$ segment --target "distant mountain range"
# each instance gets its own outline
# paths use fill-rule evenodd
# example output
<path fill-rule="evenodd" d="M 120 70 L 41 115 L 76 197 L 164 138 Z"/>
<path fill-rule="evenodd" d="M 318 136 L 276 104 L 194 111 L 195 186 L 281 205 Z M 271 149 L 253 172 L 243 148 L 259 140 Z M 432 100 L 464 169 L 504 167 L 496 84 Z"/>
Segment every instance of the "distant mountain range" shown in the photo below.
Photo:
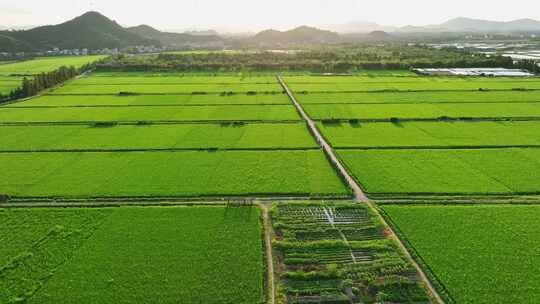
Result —
<path fill-rule="evenodd" d="M 331 31 L 317 29 L 317 28 L 305 26 L 301 26 L 291 30 L 286 31 L 266 30 L 259 33 L 248 39 L 252 43 L 258 44 L 262 46 L 269 45 L 293 45 L 316 44 L 335 43 L 340 41 L 340 37 L 339 34 Z"/>
<path fill-rule="evenodd" d="M 338 25 L 331 25 L 324 28 L 344 34 L 357 33 L 369 33 L 375 31 L 417 33 L 428 32 L 460 32 L 483 33 L 509 33 L 532 32 L 540 32 L 540 21 L 532 19 L 522 19 L 506 22 L 485 20 L 459 17 L 437 25 L 395 27 L 382 25 L 370 22 L 351 22 Z"/>
<path fill-rule="evenodd" d="M 37 27 L 29 30 L 13 31 L 0 31 L 0 51 L 8 52 L 23 51 L 43 51 L 55 48 L 66 49 L 77 49 L 86 48 L 91 49 L 114 48 L 121 48 L 140 45 L 150 45 L 159 46 L 168 45 L 172 46 L 191 45 L 195 43 L 200 43 L 206 46 L 213 43 L 219 43 L 220 37 L 212 36 L 181 34 L 161 32 L 145 25 L 129 28 L 124 28 L 114 21 L 96 12 L 88 12 L 74 19 L 61 24 Z"/>
<path fill-rule="evenodd" d="M 190 46 L 205 47 L 214 47 L 223 45 L 223 39 L 217 35 L 212 34 L 206 35 L 198 34 L 176 33 L 162 32 L 147 25 L 140 25 L 135 27 L 125 28 L 132 33 L 148 39 L 159 41 L 161 45 L 176 47 L 185 47 Z"/>
<path fill-rule="evenodd" d="M 0 52 L 39 51 L 50 50 L 54 48 L 67 49 L 83 49 L 123 48 L 133 46 L 166 46 L 174 48 L 221 48 L 226 45 L 234 47 L 254 46 L 267 48 L 276 47 L 286 47 L 356 41 L 360 39 L 385 40 L 397 37 L 401 34 L 420 33 L 429 33 L 434 36 L 440 33 L 521 33 L 525 32 L 540 33 L 540 22 L 532 19 L 521 19 L 507 22 L 503 22 L 464 18 L 456 18 L 437 25 L 394 27 L 365 22 L 353 22 L 332 26 L 327 26 L 325 30 L 307 26 L 301 26 L 288 31 L 266 30 L 250 36 L 231 36 L 224 38 L 211 31 L 182 33 L 164 32 L 147 25 L 142 25 L 126 28 L 97 12 L 88 12 L 74 19 L 61 24 L 36 27 L 28 30 L 8 30 L 7 26 L 0 27 Z"/>
<path fill-rule="evenodd" d="M 451 31 L 466 32 L 536 32 L 540 31 L 540 21 L 529 19 L 522 19 L 506 22 L 493 21 L 465 18 L 456 18 L 439 25 L 439 28 L 443 29 L 447 29 Z"/>

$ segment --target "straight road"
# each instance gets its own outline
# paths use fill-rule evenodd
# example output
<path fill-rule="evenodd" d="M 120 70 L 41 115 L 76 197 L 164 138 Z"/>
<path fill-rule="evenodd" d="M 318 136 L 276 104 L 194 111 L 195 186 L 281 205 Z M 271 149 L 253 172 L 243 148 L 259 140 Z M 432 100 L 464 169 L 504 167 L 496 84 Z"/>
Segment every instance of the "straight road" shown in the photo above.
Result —
<path fill-rule="evenodd" d="M 280 76 L 277 76 L 278 80 L 285 91 L 302 117 L 307 123 L 310 129 L 316 140 L 330 159 L 331 161 L 336 167 L 341 175 L 345 180 L 353 191 L 356 200 L 358 201 L 365 202 L 369 200 L 363 191 L 352 177 L 346 170 L 341 162 L 336 155 L 334 151 L 320 132 L 316 126 L 315 122 L 309 117 L 301 105 L 296 99 L 293 94 Z"/>

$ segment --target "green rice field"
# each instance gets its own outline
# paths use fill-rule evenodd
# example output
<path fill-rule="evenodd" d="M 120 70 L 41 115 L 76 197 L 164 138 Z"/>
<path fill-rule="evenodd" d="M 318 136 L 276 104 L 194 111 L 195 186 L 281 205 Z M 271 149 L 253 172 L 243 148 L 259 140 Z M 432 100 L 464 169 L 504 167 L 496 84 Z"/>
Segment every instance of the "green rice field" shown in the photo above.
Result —
<path fill-rule="evenodd" d="M 264 272 L 259 212 L 257 208 L 193 207 L 124 207 L 120 208 L 66 209 L 0 209 L 0 303 L 132 303 L 150 300 L 161 303 L 198 303 L 264 303 L 263 278 Z"/>
<path fill-rule="evenodd" d="M 22 81 L 23 78 L 19 77 L 1 76 L 0 74 L 0 95 L 7 95 L 13 90 L 17 88 L 21 85 Z"/>
<path fill-rule="evenodd" d="M 32 75 L 44 72 L 55 70 L 63 66 L 79 68 L 89 63 L 103 59 L 108 56 L 96 55 L 89 56 L 55 57 L 44 57 L 31 60 L 17 62 L 9 64 L 0 65 L 0 75 L 8 75 L 12 74 L 25 75 Z"/>
<path fill-rule="evenodd" d="M 283 77 L 286 82 L 292 86 L 300 84 L 319 84 L 323 85 L 330 84 L 343 84 L 347 85 L 354 84 L 385 84 L 416 83 L 431 84 L 434 86 L 443 86 L 450 83 L 512 83 L 535 82 L 539 79 L 532 77 L 525 77 L 521 78 L 509 77 L 498 77 L 494 79 L 486 77 L 452 76 L 436 76 L 432 77 L 419 75 L 410 71 L 404 71 L 400 73 L 396 70 L 388 70 L 386 71 L 367 71 L 370 75 L 359 73 L 349 76 L 338 76 L 296 75 Z"/>
<path fill-rule="evenodd" d="M 416 77 L 403 81 L 398 80 L 395 78 L 388 78 L 377 81 L 363 81 L 360 78 L 357 82 L 349 81 L 343 82 L 337 79 L 333 82 L 318 82 L 298 83 L 290 82 L 290 88 L 295 92 L 302 92 L 306 91 L 315 93 L 320 92 L 360 92 L 383 91 L 465 91 L 492 90 L 511 90 L 532 89 L 536 90 L 540 89 L 540 83 L 535 78 L 525 79 L 508 79 L 504 80 L 494 79 L 493 80 L 484 78 L 477 80 L 454 78 L 444 81 L 439 80 L 435 77 Z"/>
<path fill-rule="evenodd" d="M 413 150 L 402 149 L 384 150 L 338 150 L 338 154 L 367 193 L 376 195 L 387 194 L 534 194 L 540 193 L 540 149 L 530 148 L 513 148 L 509 149 L 441 149 L 433 150 L 429 149 Z"/>
<path fill-rule="evenodd" d="M 195 93 L 199 94 L 206 93 L 215 93 L 228 92 L 239 93 L 256 92 L 281 93 L 282 89 L 280 85 L 276 83 L 264 84 L 241 83 L 221 84 L 210 84 L 206 83 L 188 84 L 135 84 L 121 85 L 112 84 L 106 85 L 102 84 L 92 85 L 78 85 L 74 83 L 56 89 L 51 92 L 58 94 L 117 94 L 124 92 L 143 94 L 159 93 L 162 94 L 190 94 Z"/>
<path fill-rule="evenodd" d="M 0 167 L 4 168 L 3 178 L 0 182 L 0 192 L 15 197 L 185 197 L 212 196 L 251 195 L 290 195 L 301 196 L 348 195 L 349 193 L 322 153 L 317 150 L 301 150 L 297 151 L 244 151 L 208 152 L 204 151 L 162 152 L 40 152 L 0 153 Z"/>
<path fill-rule="evenodd" d="M 540 91 L 477 91 L 463 92 L 426 91 L 422 92 L 379 92 L 357 93 L 318 93 L 296 94 L 296 98 L 304 104 L 328 104 L 357 103 L 361 104 L 382 103 L 437 103 L 499 103 L 522 102 L 540 102 Z"/>
<path fill-rule="evenodd" d="M 540 297 L 540 273 L 538 269 L 540 258 L 538 251 L 540 245 L 539 228 L 540 206 L 532 205 L 492 205 L 458 206 L 454 205 L 408 206 L 385 205 L 381 207 L 442 287 L 442 293 L 446 295 L 447 303 L 536 303 Z"/>
<path fill-rule="evenodd" d="M 472 147 L 525 146 L 540 146 L 540 121 L 489 121 L 463 122 L 436 122 L 426 121 L 424 122 L 411 122 L 391 123 L 387 122 L 369 123 L 318 123 L 318 128 L 335 148 L 347 148 L 351 147 L 362 148 L 379 148 L 422 147 L 426 148 L 433 147 Z"/>
<path fill-rule="evenodd" d="M 314 149 L 319 147 L 310 135 L 305 124 L 301 123 L 249 124 L 234 124 L 171 124 L 149 125 L 121 125 L 105 127 L 82 125 L 43 125 L 21 126 L 0 126 L 0 151 L 35 151 L 66 150 L 120 150 L 141 149 L 145 150 L 160 149 L 208 149 L 212 148 L 227 149 Z"/>
<path fill-rule="evenodd" d="M 101 106 L 97 107 L 52 107 L 44 108 L 34 107 L 24 108 L 0 107 L 0 122 L 5 123 L 28 122 L 88 122 L 111 121 L 194 121 L 261 121 L 268 120 L 272 121 L 301 120 L 293 105 L 246 105 L 242 106 L 230 105 L 221 105 L 217 106 L 182 106 L 176 107 L 162 106 L 116 107 Z"/>
<path fill-rule="evenodd" d="M 183 105 L 250 105 L 281 104 L 290 105 L 290 101 L 286 95 L 281 93 L 275 94 L 259 94 L 255 95 L 239 94 L 222 96 L 218 94 L 194 95 L 189 94 L 177 95 L 135 95 L 129 96 L 99 95 L 45 95 L 37 97 L 21 103 L 13 103 L 8 107 L 62 107 L 85 106 L 126 106 Z"/>
<path fill-rule="evenodd" d="M 202 303 L 259 304 L 268 303 L 268 274 L 274 275 L 276 304 L 339 303 L 431 303 L 431 299 L 415 267 L 376 212 L 381 211 L 392 223 L 447 303 L 533 303 L 540 297 L 537 229 L 540 206 L 511 205 L 439 205 L 460 200 L 537 200 L 540 190 L 540 78 L 426 77 L 400 71 L 360 71 L 353 76 L 287 75 L 284 79 L 353 178 L 376 205 L 346 202 L 354 195 L 310 129 L 274 75 L 266 73 L 94 72 L 67 82 L 41 96 L 0 106 L 0 207 L 18 206 L 14 209 L 0 208 L 0 303 Z M 5 94 L 26 75 L 49 71 L 63 65 L 81 66 L 102 56 L 43 58 L 0 66 L 0 94 Z M 183 200 L 202 206 L 134 207 L 126 204 L 176 204 Z M 26 208 L 37 202 L 44 206 L 60 205 L 66 208 Z M 310 202 L 276 203 L 295 198 Z M 102 204 L 118 204 L 106 209 Z M 419 197 L 427 204 L 417 205 Z M 94 208 L 79 208 L 88 203 Z M 276 273 L 267 273 L 272 265 Z"/>
<path fill-rule="evenodd" d="M 392 118 L 405 119 L 436 119 L 444 117 L 455 118 L 480 118 L 484 119 L 495 118 L 521 118 L 540 117 L 540 103 L 530 103 L 497 103 L 487 104 L 463 103 L 451 104 L 447 103 L 435 104 L 434 103 L 424 104 L 331 104 L 318 105 L 310 104 L 304 106 L 308 113 L 312 118 L 317 120 L 330 119 L 337 119 L 346 120 L 353 119 L 376 120 L 387 120 Z"/>
<path fill-rule="evenodd" d="M 122 85 L 145 84 L 176 85 L 199 84 L 214 84 L 218 85 L 223 84 L 275 84 L 277 81 L 275 76 L 230 76 L 221 74 L 214 76 L 210 76 L 186 74 L 165 73 L 157 74 L 135 73 L 136 74 L 124 73 L 109 74 L 105 73 L 95 73 L 88 77 L 82 77 L 72 82 L 72 84 L 83 85 Z"/>
<path fill-rule="evenodd" d="M 0 107 L 0 139 L 4 143 L 0 149 L 0 162 L 10 176 L 0 185 L 0 194 L 7 194 L 12 197 L 48 197 L 71 198 L 110 197 L 158 197 L 261 196 L 345 196 L 350 194 L 316 143 L 290 101 L 282 92 L 275 77 L 260 76 L 245 78 L 234 76 L 135 76 L 97 73 L 66 84 L 62 89 L 83 88 L 91 90 L 90 95 L 47 95 Z M 277 85 L 280 89 L 278 93 L 206 94 L 162 95 L 171 87 L 223 88 L 230 85 L 245 88 L 246 92 Z M 129 86 L 154 88 L 156 95 L 130 95 L 126 96 L 100 95 L 102 88 L 115 87 L 125 88 Z M 168 79 L 170 86 L 159 82 L 162 77 Z M 100 84 L 103 78 L 107 84 Z"/>

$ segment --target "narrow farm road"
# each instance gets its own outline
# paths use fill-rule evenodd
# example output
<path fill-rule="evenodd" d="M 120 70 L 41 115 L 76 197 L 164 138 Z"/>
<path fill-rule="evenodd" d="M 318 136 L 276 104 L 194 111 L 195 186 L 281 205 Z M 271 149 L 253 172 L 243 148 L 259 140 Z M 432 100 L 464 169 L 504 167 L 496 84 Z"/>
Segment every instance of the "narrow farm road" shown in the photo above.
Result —
<path fill-rule="evenodd" d="M 264 203 L 259 203 L 262 211 L 262 216 L 265 234 L 266 261 L 267 263 L 267 278 L 268 290 L 269 298 L 267 302 L 269 304 L 275 304 L 275 293 L 274 270 L 273 258 L 272 243 L 272 228 L 269 217 L 269 211 L 268 204 Z"/>
<path fill-rule="evenodd" d="M 354 191 L 355 200 L 359 202 L 363 202 L 367 204 L 369 208 L 373 210 L 381 222 L 386 226 L 389 233 L 389 237 L 397 242 L 398 245 L 407 258 L 415 268 L 418 274 L 434 300 L 438 304 L 444 304 L 444 302 L 433 286 L 424 272 L 417 262 L 408 251 L 405 245 L 380 213 L 378 209 L 373 202 L 370 201 L 356 181 L 351 176 L 337 157 L 333 149 L 324 138 L 316 126 L 315 122 L 307 114 L 301 105 L 296 99 L 294 95 L 283 80 L 281 76 L 276 76 L 281 85 L 300 114 L 307 123 L 312 133 L 317 141 L 334 164 L 343 178 L 345 179 L 350 187 Z"/>
<path fill-rule="evenodd" d="M 341 175 L 346 181 L 351 189 L 353 190 L 356 201 L 367 201 L 368 199 L 364 192 L 352 177 L 346 170 L 343 165 L 339 160 L 333 149 L 322 135 L 316 126 L 315 122 L 309 117 L 301 105 L 296 99 L 294 95 L 280 76 L 276 76 L 278 80 L 285 91 L 302 117 L 307 123 L 318 144 L 322 147 L 324 151 L 338 170 Z"/>

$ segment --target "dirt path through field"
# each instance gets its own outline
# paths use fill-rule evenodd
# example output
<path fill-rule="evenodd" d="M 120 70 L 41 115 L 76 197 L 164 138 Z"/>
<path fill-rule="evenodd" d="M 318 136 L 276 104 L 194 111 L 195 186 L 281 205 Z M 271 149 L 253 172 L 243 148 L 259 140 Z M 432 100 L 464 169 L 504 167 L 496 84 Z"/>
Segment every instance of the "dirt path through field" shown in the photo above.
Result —
<path fill-rule="evenodd" d="M 262 216 L 264 228 L 265 242 L 266 253 L 267 271 L 267 276 L 268 292 L 269 298 L 267 303 L 271 304 L 275 304 L 275 293 L 274 270 L 272 244 L 272 228 L 269 217 L 269 208 L 268 204 L 260 203 L 260 205 L 262 212 Z"/>
<path fill-rule="evenodd" d="M 369 200 L 359 185 L 340 162 L 332 148 L 325 139 L 317 128 L 315 122 L 307 114 L 301 105 L 296 99 L 294 95 L 280 76 L 276 77 L 300 114 L 307 123 L 317 142 L 320 144 L 324 151 L 334 164 L 337 169 L 339 174 L 344 178 L 354 193 L 356 201 L 365 203 L 372 209 L 379 219 L 387 228 L 390 239 L 395 240 L 408 259 L 415 268 L 420 278 L 424 283 L 435 302 L 439 304 L 444 304 L 444 302 L 435 289 L 419 265 L 409 252 L 392 228 L 386 221 L 374 204 L 374 203 Z"/>
<path fill-rule="evenodd" d="M 359 201 L 367 201 L 368 199 L 364 192 L 354 180 L 351 175 L 347 172 L 345 168 L 339 160 L 333 149 L 322 135 L 316 126 L 315 122 L 309 117 L 301 105 L 296 99 L 291 91 L 280 76 L 276 76 L 278 80 L 285 91 L 302 117 L 307 123 L 315 139 L 338 170 L 340 174 L 345 180 L 354 193 L 355 199 Z"/>

